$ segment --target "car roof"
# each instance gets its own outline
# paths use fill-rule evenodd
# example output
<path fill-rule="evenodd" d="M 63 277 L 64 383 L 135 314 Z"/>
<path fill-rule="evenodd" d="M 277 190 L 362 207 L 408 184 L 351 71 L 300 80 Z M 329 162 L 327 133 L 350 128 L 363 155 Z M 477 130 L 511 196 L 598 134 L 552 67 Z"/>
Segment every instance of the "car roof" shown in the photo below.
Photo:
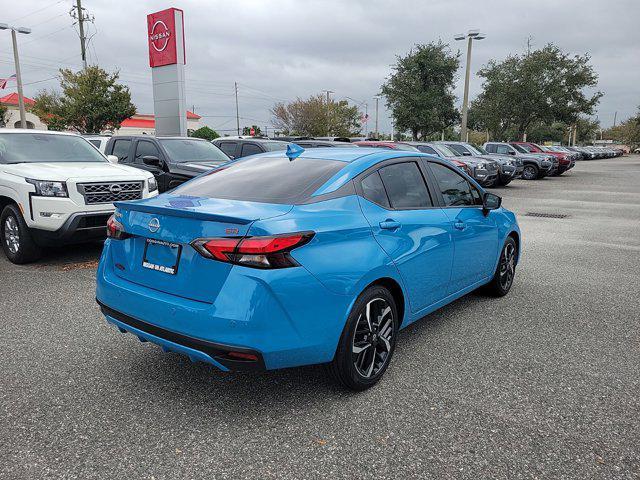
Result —
<path fill-rule="evenodd" d="M 8 128 L 0 128 L 0 133 L 21 134 L 28 133 L 32 133 L 52 135 L 59 135 L 76 136 L 80 137 L 79 133 L 71 132 L 65 132 L 49 130 L 26 129 Z"/>

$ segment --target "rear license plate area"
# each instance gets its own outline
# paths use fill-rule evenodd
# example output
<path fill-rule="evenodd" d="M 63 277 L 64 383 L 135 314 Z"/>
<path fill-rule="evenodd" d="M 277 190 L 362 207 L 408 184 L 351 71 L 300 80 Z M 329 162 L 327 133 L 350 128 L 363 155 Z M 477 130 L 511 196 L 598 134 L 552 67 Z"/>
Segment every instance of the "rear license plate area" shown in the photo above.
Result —
<path fill-rule="evenodd" d="M 150 239 L 146 239 L 143 256 L 142 267 L 171 275 L 177 274 L 182 247 L 182 245 L 160 240 Z"/>

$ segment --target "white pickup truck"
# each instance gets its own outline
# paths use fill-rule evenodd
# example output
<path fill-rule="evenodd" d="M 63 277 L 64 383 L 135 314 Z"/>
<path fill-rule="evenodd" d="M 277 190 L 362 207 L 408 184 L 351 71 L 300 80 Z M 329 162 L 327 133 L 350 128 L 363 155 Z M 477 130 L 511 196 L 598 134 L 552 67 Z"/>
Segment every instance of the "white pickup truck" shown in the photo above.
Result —
<path fill-rule="evenodd" d="M 106 237 L 106 222 L 114 210 L 113 202 L 139 199 L 157 195 L 158 191 L 155 178 L 150 172 L 112 163 L 85 139 L 76 134 L 46 131 L 11 129 L 0 129 L 0 242 L 8 259 L 14 263 L 21 264 L 36 260 L 40 256 L 42 247 L 76 243 L 98 239 Z"/>

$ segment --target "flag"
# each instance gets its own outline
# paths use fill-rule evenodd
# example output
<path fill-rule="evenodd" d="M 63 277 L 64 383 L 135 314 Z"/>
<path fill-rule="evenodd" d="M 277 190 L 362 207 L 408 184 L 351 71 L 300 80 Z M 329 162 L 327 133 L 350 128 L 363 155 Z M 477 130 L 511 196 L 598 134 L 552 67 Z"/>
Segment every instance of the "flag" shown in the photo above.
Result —
<path fill-rule="evenodd" d="M 5 79 L 0 79 L 0 89 L 5 89 L 7 85 L 7 83 L 11 80 L 15 80 L 16 78 L 16 74 L 14 74 L 9 77 Z"/>

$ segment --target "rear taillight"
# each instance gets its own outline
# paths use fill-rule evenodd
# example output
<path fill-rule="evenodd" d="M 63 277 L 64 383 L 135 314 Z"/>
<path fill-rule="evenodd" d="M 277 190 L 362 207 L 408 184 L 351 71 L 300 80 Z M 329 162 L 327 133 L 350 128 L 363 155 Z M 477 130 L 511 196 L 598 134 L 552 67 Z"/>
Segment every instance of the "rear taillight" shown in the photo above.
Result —
<path fill-rule="evenodd" d="M 197 239 L 191 243 L 192 247 L 204 257 L 224 262 L 256 268 L 270 269 L 275 268 L 284 268 L 298 266 L 297 262 L 292 258 L 289 252 L 309 242 L 313 236 L 314 232 L 301 232 L 281 235 L 253 237 L 228 237 Z"/>
<path fill-rule="evenodd" d="M 114 239 L 119 239 L 118 240 L 127 238 L 130 236 L 124 230 L 123 226 L 120 222 L 116 220 L 114 214 L 107 220 L 107 237 Z"/>

